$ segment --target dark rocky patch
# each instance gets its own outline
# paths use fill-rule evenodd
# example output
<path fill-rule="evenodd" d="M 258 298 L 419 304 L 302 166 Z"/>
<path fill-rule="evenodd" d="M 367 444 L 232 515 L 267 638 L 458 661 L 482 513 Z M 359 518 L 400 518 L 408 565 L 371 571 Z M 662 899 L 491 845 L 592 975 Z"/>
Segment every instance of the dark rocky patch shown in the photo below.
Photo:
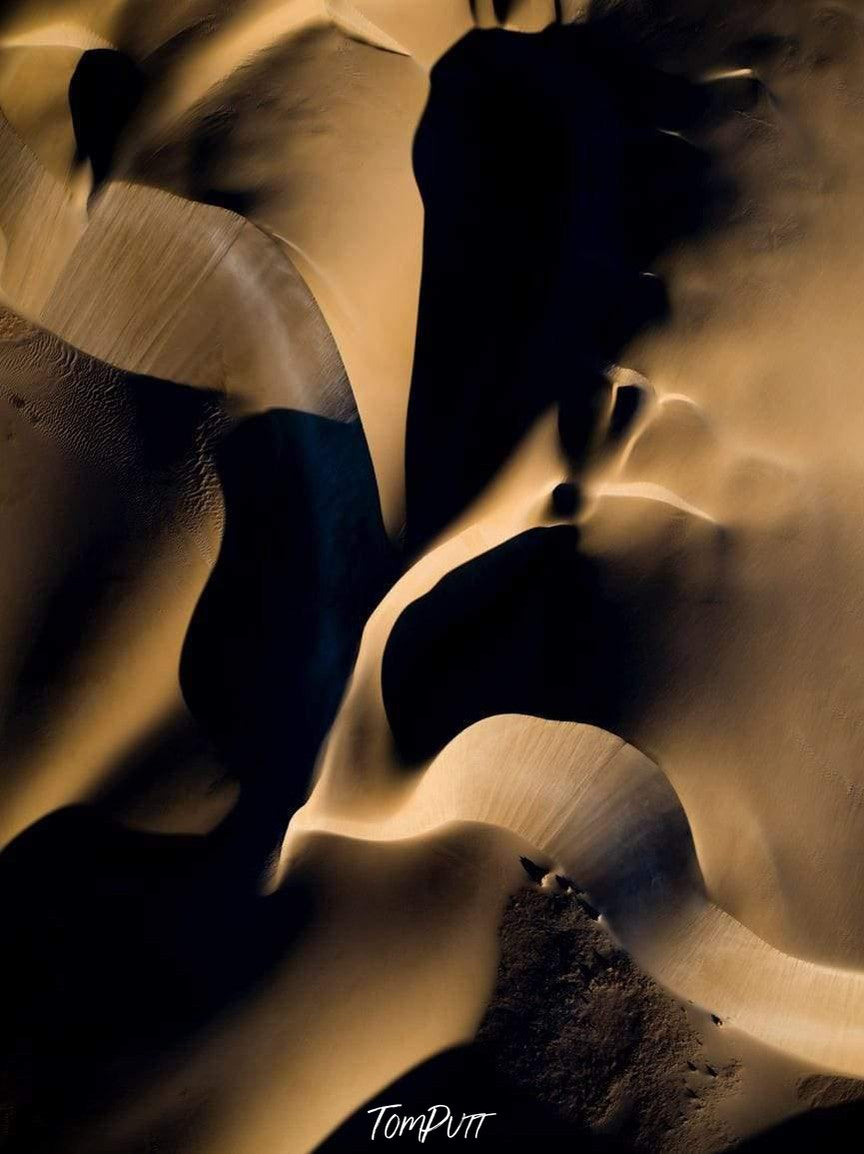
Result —
<path fill-rule="evenodd" d="M 496 990 L 478 1035 L 478 1046 L 500 1073 L 579 1132 L 585 1131 L 620 1142 L 625 1148 L 657 1154 L 702 1154 L 725 1149 L 730 1141 L 713 1107 L 738 1079 L 734 1064 L 708 1074 L 701 1042 L 683 1006 L 642 973 L 585 910 L 578 896 L 568 892 L 526 891 L 511 899 L 501 929 L 502 952 Z"/>

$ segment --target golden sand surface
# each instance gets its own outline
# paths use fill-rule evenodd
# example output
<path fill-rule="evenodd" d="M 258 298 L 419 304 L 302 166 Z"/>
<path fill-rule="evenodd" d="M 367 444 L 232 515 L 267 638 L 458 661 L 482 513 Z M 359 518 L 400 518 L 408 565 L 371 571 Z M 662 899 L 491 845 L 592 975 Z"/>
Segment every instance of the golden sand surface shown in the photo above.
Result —
<path fill-rule="evenodd" d="M 556 411 L 543 413 L 480 496 L 417 556 L 370 616 L 346 693 L 318 759 L 314 782 L 263 885 L 272 903 L 299 885 L 319 896 L 314 919 L 263 986 L 193 1043 L 183 1072 L 164 1074 L 116 1126 L 136 1133 L 191 1084 L 207 1106 L 192 1149 L 222 1154 L 308 1151 L 379 1089 L 418 1062 L 473 1037 L 495 984 L 496 930 L 508 898 L 526 883 L 520 853 L 583 885 L 601 912 L 601 927 L 667 992 L 716 1014 L 746 1040 L 810 1069 L 864 1079 L 864 671 L 864 404 L 860 320 L 864 8 L 856 3 L 729 4 L 721 20 L 709 3 L 670 5 L 666 22 L 624 0 L 621 30 L 662 66 L 705 87 L 745 77 L 759 81 L 758 103 L 698 129 L 696 142 L 736 179 L 740 196 L 730 221 L 662 252 L 651 271 L 667 285 L 671 315 L 621 350 L 590 455 L 576 474 L 559 441 Z M 56 809 L 97 797 L 134 750 L 174 725 L 192 725 L 176 673 L 189 622 L 218 555 L 224 512 L 213 452 L 222 429 L 281 408 L 363 426 L 374 468 L 383 520 L 394 540 L 403 526 L 405 433 L 422 268 L 424 215 L 411 153 L 434 65 L 469 29 L 502 25 L 516 34 L 588 17 L 581 4 L 452 0 L 181 0 L 31 0 L 7 6 L 0 21 L 0 463 L 2 842 Z M 399 617 L 455 570 L 531 529 L 575 526 L 581 553 L 605 574 L 607 595 L 629 627 L 612 664 L 640 670 L 640 694 L 616 709 L 617 727 L 504 712 L 466 726 L 433 755 L 406 769 L 387 715 L 381 663 Z M 108 179 L 96 188 L 77 156 L 66 91 L 81 54 L 97 47 L 122 50 L 148 78 Z M 142 829 L 206 834 L 232 809 L 238 790 L 205 755 L 165 769 L 156 799 L 117 815 Z M 155 468 L 142 435 L 135 394 L 157 383 L 156 422 L 171 423 L 177 398 L 195 392 L 196 418 L 172 459 Z M 627 386 L 643 398 L 636 421 L 621 441 L 606 435 L 617 394 Z M 578 483 L 582 500 L 570 516 L 554 512 L 549 495 L 562 482 Z M 80 595 L 58 625 L 57 589 L 80 569 Z"/>

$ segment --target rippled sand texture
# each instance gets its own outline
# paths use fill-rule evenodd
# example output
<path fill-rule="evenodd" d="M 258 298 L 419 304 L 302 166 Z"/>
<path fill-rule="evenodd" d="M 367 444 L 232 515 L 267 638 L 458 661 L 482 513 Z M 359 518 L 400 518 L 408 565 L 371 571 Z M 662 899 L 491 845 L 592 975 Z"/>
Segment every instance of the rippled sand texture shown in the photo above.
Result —
<path fill-rule="evenodd" d="M 499 919 L 534 861 L 538 878 L 576 879 L 607 933 L 661 986 L 805 1068 L 864 1078 L 863 721 L 864 411 L 859 344 L 864 5 L 684 0 L 659 5 L 477 0 L 19 0 L 0 16 L 0 534 L 4 559 L 0 616 L 0 894 L 7 909 L 0 1016 L 11 1023 L 2 1077 L 11 1151 L 148 1150 L 275 1154 L 309 1150 L 395 1079 L 444 1049 L 472 1041 L 494 987 Z"/>

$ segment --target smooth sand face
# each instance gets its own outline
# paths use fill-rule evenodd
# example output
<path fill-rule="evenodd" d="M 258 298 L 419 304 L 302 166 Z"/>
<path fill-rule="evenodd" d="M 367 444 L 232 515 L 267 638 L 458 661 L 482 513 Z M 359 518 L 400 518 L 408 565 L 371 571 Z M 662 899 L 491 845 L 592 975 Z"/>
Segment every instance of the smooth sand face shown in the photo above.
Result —
<path fill-rule="evenodd" d="M 660 611 L 670 647 L 668 678 L 640 743 L 663 766 L 688 811 L 708 889 L 728 909 L 781 949 L 841 965 L 860 966 L 864 940 L 859 901 L 862 773 L 860 661 L 862 562 L 862 453 L 864 426 L 857 331 L 859 243 L 861 11 L 855 6 L 826 9 L 805 5 L 774 15 L 774 32 L 791 38 L 755 67 L 768 92 L 749 117 L 719 130 L 707 143 L 736 168 L 752 210 L 728 232 L 669 259 L 666 274 L 673 302 L 672 323 L 631 353 L 660 393 L 687 393 L 694 407 L 661 398 L 620 475 L 664 483 L 716 518 L 724 534 L 693 532 L 679 562 L 682 578 L 716 550 L 714 605 L 680 604 Z M 598 534 L 605 514 L 597 507 Z"/>
<path fill-rule="evenodd" d="M 3 842 L 48 812 L 88 796 L 112 777 L 119 765 L 175 718 L 188 716 L 179 692 L 177 665 L 188 622 L 217 553 L 222 516 L 222 499 L 208 449 L 207 423 L 215 430 L 213 402 L 202 398 L 187 439 L 180 424 L 190 418 L 180 388 L 150 381 L 152 409 L 176 424 L 178 453 L 161 453 L 162 466 L 154 469 L 153 444 L 141 430 L 148 399 L 135 396 L 140 383 L 87 357 L 5 310 L 0 317 L 0 402 L 3 425 L 3 549 L 7 558 L 0 629 L 3 636 Z"/>
<path fill-rule="evenodd" d="M 858 376 L 859 98 L 862 35 L 855 10 L 831 8 L 830 19 L 804 4 L 776 13 L 778 35 L 799 37 L 802 48 L 753 65 L 769 94 L 764 107 L 723 123 L 707 141 L 743 184 L 753 210 L 725 232 L 667 256 L 663 268 L 673 302 L 672 322 L 626 352 L 652 393 L 632 438 L 583 477 L 582 549 L 602 566 L 634 640 L 619 659 L 644 671 L 640 693 L 615 736 L 583 725 L 496 717 L 461 734 L 407 782 L 395 759 L 380 688 L 381 654 L 399 613 L 455 566 L 550 518 L 548 494 L 567 474 L 552 414 L 540 422 L 487 493 L 405 576 L 372 617 L 343 707 L 323 753 L 315 793 L 287 836 L 283 868 L 292 877 L 310 831 L 324 831 L 321 867 L 363 878 L 375 923 L 363 934 L 338 882 L 330 913 L 263 1000 L 312 1036 L 309 1066 L 298 1074 L 283 1036 L 271 1039 L 240 1094 L 222 1103 L 231 1151 L 281 1149 L 287 1120 L 308 1109 L 288 1148 L 307 1149 L 378 1086 L 436 1049 L 471 1036 L 489 987 L 491 935 L 517 856 L 507 835 L 468 832 L 479 884 L 468 904 L 422 905 L 418 931 L 398 937 L 406 1000 L 386 1058 L 352 1082 L 365 1016 L 390 987 L 335 1009 L 325 995 L 354 971 L 372 974 L 411 875 L 405 864 L 373 865 L 377 855 L 439 862 L 438 826 L 457 820 L 504 827 L 606 895 L 608 925 L 659 979 L 789 1053 L 860 1076 L 864 1073 L 860 840 L 864 831 L 860 677 L 864 415 Z M 90 462 L 85 419 L 67 409 L 84 352 L 95 359 L 84 380 L 123 369 L 222 394 L 229 415 L 282 406 L 345 419 L 355 399 L 371 445 L 386 521 L 398 528 L 404 496 L 402 457 L 420 269 L 422 214 L 409 154 L 432 62 L 473 23 L 492 24 L 495 12 L 486 4 L 310 3 L 142 7 L 47 3 L 13 7 L 0 35 L 0 103 L 5 111 L 0 206 L 3 296 L 31 325 L 10 330 L 7 417 L 14 445 L 5 464 L 26 496 L 4 530 L 19 545 L 10 571 L 5 707 L 14 755 L 7 834 L 95 788 L 130 747 L 180 709 L 176 680 L 179 646 L 215 553 L 220 513 L 208 464 L 171 498 L 183 530 L 154 528 L 145 465 L 133 476 L 124 540 L 152 535 L 150 562 L 134 570 L 121 608 L 105 593 L 103 629 L 81 635 L 55 697 L 20 710 L 16 678 L 40 609 L 39 584 L 75 550 L 118 460 Z M 90 202 L 67 173 L 72 142 L 60 95 L 75 53 L 96 43 L 116 44 L 152 68 L 156 83 L 130 132 L 119 178 Z M 212 145 L 212 187 L 244 212 L 199 204 L 190 172 L 202 125 L 228 109 L 236 119 Z M 43 410 L 18 382 L 29 341 L 50 353 L 58 432 L 26 418 Z M 434 1023 L 423 1008 L 441 977 L 427 940 L 443 927 L 467 935 Z M 632 843 L 655 864 L 658 884 L 623 903 L 621 881 L 639 871 L 612 848 Z M 258 1046 L 261 1022 L 255 1014 L 224 1031 L 226 1069 Z M 354 1031 L 357 1046 L 344 1049 L 344 1095 L 316 1095 L 317 1080 L 333 1069 L 333 1039 Z M 510 10 L 511 26 L 534 29 L 550 18 L 552 5 L 524 2 Z M 309 972 L 326 963 L 313 995 L 325 1005 L 316 1023 L 302 1017 Z M 352 949 L 334 963 L 330 946 L 351 927 Z M 230 1081 L 203 1056 L 204 1083 Z M 121 423 L 106 432 L 112 444 L 135 438 Z M 107 682 L 113 701 L 110 721 L 99 710 Z M 185 30 L 184 53 L 169 42 Z"/>
<path fill-rule="evenodd" d="M 58 97 L 61 75 L 83 48 L 117 46 L 147 70 L 153 86 L 126 143 L 120 174 L 200 200 L 203 190 L 189 186 L 190 170 L 203 167 L 199 140 L 228 114 L 227 130 L 216 131 L 211 160 L 215 188 L 234 194 L 252 193 L 243 214 L 278 240 L 314 295 L 345 363 L 373 454 L 386 524 L 395 533 L 401 524 L 404 502 L 402 471 L 405 417 L 413 353 L 422 245 L 422 207 L 411 168 L 411 144 L 426 99 L 429 68 L 465 33 L 475 26 L 538 31 L 557 18 L 552 0 L 521 0 L 505 9 L 484 0 L 428 0 L 408 6 L 385 0 L 356 4 L 341 0 L 264 0 L 206 5 L 190 0 L 166 9 L 136 0 L 89 6 L 46 1 L 44 6 L 12 5 L 0 30 L 0 82 L 15 90 L 3 111 L 49 171 L 62 181 L 70 159 L 71 130 Z M 13 305 L 58 332 L 31 297 L 4 286 Z M 40 79 L 35 108 L 14 81 L 23 71 Z M 63 230 L 78 239 L 86 225 L 62 205 Z M 560 19 L 578 20 L 583 8 L 576 3 L 560 6 Z M 114 362 L 130 368 L 128 350 L 112 349 Z M 87 349 L 105 358 L 106 349 Z"/>
<path fill-rule="evenodd" d="M 210 161 L 215 189 L 253 196 L 245 214 L 275 238 L 312 291 L 337 344 L 362 413 L 379 481 L 385 520 L 394 532 L 402 520 L 404 426 L 413 351 L 422 242 L 422 208 L 411 168 L 411 144 L 427 96 L 427 69 L 470 27 L 495 23 L 491 11 L 474 13 L 468 0 L 401 6 L 382 2 L 368 6 L 320 0 L 260 0 L 243 4 L 173 6 L 170 13 L 131 3 L 93 12 L 61 4 L 37 12 L 25 4 L 7 15 L 4 42 L 10 86 L 22 68 L 52 72 L 36 110 L 17 94 L 6 116 L 55 176 L 69 158 L 70 130 L 60 108 L 50 118 L 48 104 L 62 63 L 68 63 L 70 39 L 79 49 L 92 46 L 93 37 L 127 51 L 150 71 L 156 81 L 126 145 L 125 166 L 132 179 L 156 184 L 196 200 L 204 190 L 188 186 L 192 168 L 201 171 L 200 136 L 230 110 L 230 131 L 216 132 Z M 137 368 L 135 351 L 76 332 L 68 337 L 89 351 L 128 368 Z M 554 5 L 527 4 L 513 14 L 514 26 L 540 27 L 554 17 Z M 62 331 L 41 310 L 41 300 L 6 286 L 11 302 L 54 331 Z M 65 232 L 86 246 L 86 224 L 65 203 L 58 208 Z M 183 33 L 183 57 L 173 61 L 169 44 Z M 142 262 L 127 238 L 112 243 Z M 166 298 L 158 307 L 170 313 L 175 304 Z M 157 208 L 169 223 L 173 208 Z"/>

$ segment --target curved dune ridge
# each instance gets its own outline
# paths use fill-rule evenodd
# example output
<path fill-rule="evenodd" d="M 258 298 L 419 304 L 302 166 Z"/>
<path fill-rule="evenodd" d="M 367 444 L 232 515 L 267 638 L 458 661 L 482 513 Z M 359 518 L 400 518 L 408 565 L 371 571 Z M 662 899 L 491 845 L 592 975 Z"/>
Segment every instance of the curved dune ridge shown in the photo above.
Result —
<path fill-rule="evenodd" d="M 399 839 L 428 833 L 452 821 L 471 820 L 504 827 L 535 846 L 552 873 L 577 879 L 600 906 L 614 934 L 647 970 L 682 998 L 707 1006 L 740 1029 L 804 1060 L 857 1077 L 864 1074 L 861 1023 L 862 974 L 856 970 L 815 963 L 775 948 L 710 900 L 697 860 L 687 816 L 668 778 L 647 757 L 621 739 L 596 728 L 515 716 L 489 718 L 461 732 L 429 763 L 406 774 L 394 749 L 381 692 L 381 652 L 400 614 L 469 557 L 491 549 L 538 522 L 555 481 L 554 426 L 548 420 L 540 424 L 494 490 L 487 494 L 469 527 L 447 539 L 413 567 L 370 618 L 350 687 L 323 754 L 318 778 L 309 802 L 293 819 L 283 853 L 289 861 L 293 834 L 315 829 L 369 839 Z M 701 519 L 705 515 L 654 485 L 615 485 L 600 479 L 583 521 L 587 530 L 610 499 L 633 505 L 644 523 L 658 505 L 665 516 Z M 679 397 L 668 397 L 659 409 L 681 405 Z M 624 453 L 625 469 L 634 456 L 633 444 Z"/>
<path fill-rule="evenodd" d="M 411 799 L 397 813 L 379 821 L 331 817 L 312 800 L 291 823 L 294 834 L 314 829 L 371 840 L 403 839 L 431 832 L 456 819 L 504 826 L 536 847 L 551 874 L 577 879 L 601 910 L 606 924 L 639 964 L 682 999 L 712 1008 L 724 1021 L 800 1059 L 860 1078 L 864 1051 L 860 1022 L 864 980 L 858 972 L 808 962 L 775 949 L 707 899 L 683 809 L 666 779 L 644 755 L 600 730 L 511 716 L 480 723 L 465 731 L 427 768 Z"/>
<path fill-rule="evenodd" d="M 679 0 L 661 22 L 639 3 L 454 0 L 21 1 L 0 18 L 0 535 L 8 561 L 0 580 L 0 715 L 3 761 L 0 880 L 24 872 L 37 902 L 81 901 L 96 935 L 118 869 L 145 910 L 143 944 L 130 914 L 125 963 L 149 980 L 147 944 L 173 932 L 178 991 L 168 1056 L 134 1068 L 135 1095 L 112 1089 L 110 1134 L 76 1116 L 67 1149 L 110 1150 L 177 1127 L 176 1148 L 242 1154 L 310 1150 L 386 1085 L 435 1053 L 472 1040 L 494 986 L 497 929 L 507 898 L 526 882 L 520 856 L 585 894 L 615 939 L 670 993 L 800 1062 L 864 1080 L 864 768 L 862 396 L 859 367 L 862 5 L 769 4 Z M 43 878 L 69 857 L 70 895 Z M 499 182 L 458 183 L 485 166 Z M 52 1082 L 45 1101 L 75 1114 Z"/>

